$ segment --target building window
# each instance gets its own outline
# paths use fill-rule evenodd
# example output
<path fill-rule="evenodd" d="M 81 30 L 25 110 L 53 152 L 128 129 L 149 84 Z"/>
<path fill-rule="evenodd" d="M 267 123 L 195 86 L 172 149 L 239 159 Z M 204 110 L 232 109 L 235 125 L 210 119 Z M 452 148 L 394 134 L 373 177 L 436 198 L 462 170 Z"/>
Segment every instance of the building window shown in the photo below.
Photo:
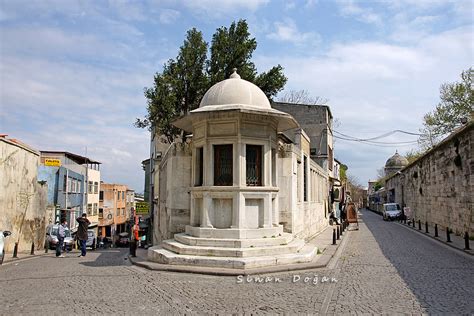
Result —
<path fill-rule="evenodd" d="M 233 149 L 232 151 L 233 145 L 214 145 L 214 186 L 232 186 L 233 182 Z"/>
<path fill-rule="evenodd" d="M 262 186 L 262 146 L 250 145 L 246 145 L 246 184 L 249 186 Z"/>
<path fill-rule="evenodd" d="M 64 175 L 63 182 L 63 191 L 66 192 L 67 192 L 67 177 L 68 176 Z"/>
<path fill-rule="evenodd" d="M 93 183 L 92 181 L 88 181 L 88 194 L 92 194 L 93 192 Z"/>
<path fill-rule="evenodd" d="M 117 200 L 120 200 L 120 191 L 117 191 Z"/>
<path fill-rule="evenodd" d="M 98 192 L 98 182 L 94 182 L 94 194 L 97 194 Z"/>
<path fill-rule="evenodd" d="M 203 184 L 203 148 L 201 147 L 196 149 L 196 167 L 195 182 L 195 186 L 202 186 Z"/>
<path fill-rule="evenodd" d="M 304 156 L 303 165 L 303 199 L 304 201 L 308 201 L 307 193 L 308 185 L 307 168 L 308 161 L 306 156 Z"/>
<path fill-rule="evenodd" d="M 97 214 L 98 208 L 98 204 L 96 203 L 94 203 L 93 208 L 93 215 L 96 216 Z"/>
<path fill-rule="evenodd" d="M 116 210 L 116 216 L 120 216 L 120 210 L 118 207 Z"/>
<path fill-rule="evenodd" d="M 103 208 L 99 208 L 98 213 L 98 218 L 101 219 L 103 218 Z"/>
<path fill-rule="evenodd" d="M 103 201 L 104 193 L 104 191 L 100 191 L 99 194 L 99 201 Z"/>
<path fill-rule="evenodd" d="M 76 193 L 76 181 L 75 179 L 71 179 L 71 191 L 72 193 Z"/>
<path fill-rule="evenodd" d="M 87 215 L 90 216 L 92 215 L 92 205 L 91 203 L 87 205 Z"/>
<path fill-rule="evenodd" d="M 122 191 L 122 201 L 126 200 L 125 199 L 125 191 Z"/>
<path fill-rule="evenodd" d="M 125 216 L 125 208 L 122 208 L 122 216 Z"/>

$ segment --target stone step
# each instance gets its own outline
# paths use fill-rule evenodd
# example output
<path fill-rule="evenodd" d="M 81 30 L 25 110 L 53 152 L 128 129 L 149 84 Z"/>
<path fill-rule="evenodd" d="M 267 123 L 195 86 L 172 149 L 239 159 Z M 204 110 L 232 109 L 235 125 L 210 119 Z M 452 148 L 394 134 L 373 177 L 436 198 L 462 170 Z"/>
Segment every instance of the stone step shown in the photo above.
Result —
<path fill-rule="evenodd" d="M 247 239 L 270 238 L 273 236 L 278 236 L 283 233 L 283 226 L 281 225 L 275 227 L 257 228 L 217 228 L 197 227 L 186 225 L 185 229 L 185 233 L 188 235 L 200 238 L 232 239 Z"/>
<path fill-rule="evenodd" d="M 302 248 L 305 244 L 303 240 L 297 239 L 292 240 L 290 243 L 276 246 L 253 247 L 245 248 L 232 248 L 224 247 L 202 246 L 190 246 L 173 239 L 164 241 L 161 246 L 165 249 L 182 255 L 202 256 L 223 257 L 236 257 L 240 258 L 251 257 L 256 257 L 285 254 L 295 253 Z"/>
<path fill-rule="evenodd" d="M 293 240 L 293 236 L 288 233 L 282 233 L 278 236 L 264 238 L 252 239 L 230 239 L 208 238 L 200 238 L 192 236 L 182 233 L 174 235 L 174 239 L 186 245 L 194 246 L 209 247 L 243 248 L 257 247 L 274 246 L 278 246 L 288 244 Z"/>
<path fill-rule="evenodd" d="M 317 253 L 317 248 L 311 245 L 306 245 L 299 250 L 300 251 L 294 253 L 269 256 L 239 258 L 225 257 L 213 257 L 189 255 L 181 255 L 158 246 L 152 247 L 148 249 L 148 260 L 159 263 L 176 265 L 197 266 L 221 268 L 242 269 L 249 269 L 256 268 L 279 265 L 285 265 L 311 262 Z"/>

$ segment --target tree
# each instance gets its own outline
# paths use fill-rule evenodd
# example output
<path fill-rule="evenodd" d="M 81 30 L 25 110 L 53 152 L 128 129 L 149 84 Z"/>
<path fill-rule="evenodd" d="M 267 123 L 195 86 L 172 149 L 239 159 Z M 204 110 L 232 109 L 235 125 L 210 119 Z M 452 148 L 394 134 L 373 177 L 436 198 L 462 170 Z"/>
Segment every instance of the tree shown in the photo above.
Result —
<path fill-rule="evenodd" d="M 406 153 L 405 157 L 408 161 L 410 163 L 416 160 L 423 155 L 424 152 L 419 150 L 415 150 L 413 149 Z"/>
<path fill-rule="evenodd" d="M 155 128 L 158 133 L 165 136 L 170 144 L 178 134 L 184 137 L 184 133 L 179 129 L 170 124 L 174 119 L 181 115 L 187 114 L 189 111 L 198 107 L 200 100 L 205 92 L 208 85 L 208 80 L 204 70 L 206 62 L 207 44 L 203 39 L 201 32 L 193 28 L 187 32 L 187 36 L 182 46 L 176 60 L 171 59 L 164 65 L 162 74 L 156 73 L 154 79 L 154 86 L 151 88 L 145 88 L 145 96 L 147 100 L 147 106 L 148 114 L 144 120 L 136 119 L 135 126 L 142 128 L 146 127 Z"/>
<path fill-rule="evenodd" d="M 450 133 L 456 128 L 460 126 L 465 122 L 473 119 L 474 90 L 472 84 L 474 70 L 471 68 L 462 72 L 460 82 L 448 83 L 442 84 L 440 88 L 440 101 L 433 112 L 427 113 L 424 117 L 423 127 L 420 131 L 422 134 L 419 140 L 420 146 L 425 150 L 433 147 L 441 138 Z"/>
<path fill-rule="evenodd" d="M 313 98 L 307 90 L 291 90 L 287 92 L 278 100 L 281 102 L 299 104 L 322 105 L 326 105 L 328 101 L 329 100 L 318 96 Z"/>
<path fill-rule="evenodd" d="M 229 77 L 235 67 L 241 78 L 252 82 L 261 88 L 269 99 L 282 90 L 287 80 L 283 73 L 283 69 L 279 64 L 268 71 L 258 75 L 255 66 L 251 61 L 252 55 L 257 46 L 256 38 L 251 38 L 248 29 L 248 25 L 244 19 L 237 22 L 233 22 L 229 28 L 223 27 L 217 29 L 212 38 L 212 43 L 210 49 L 210 59 L 207 59 L 208 44 L 204 40 L 201 32 L 193 28 L 189 30 L 177 57 L 168 61 L 163 67 L 163 72 L 155 74 L 153 87 L 145 89 L 144 93 L 147 100 L 147 116 L 143 119 L 136 118 L 135 126 L 141 128 L 148 128 L 157 132 L 165 137 L 171 143 L 179 136 L 184 139 L 184 132 L 174 127 L 171 122 L 181 115 L 185 115 L 197 107 L 204 94 L 212 85 Z"/>

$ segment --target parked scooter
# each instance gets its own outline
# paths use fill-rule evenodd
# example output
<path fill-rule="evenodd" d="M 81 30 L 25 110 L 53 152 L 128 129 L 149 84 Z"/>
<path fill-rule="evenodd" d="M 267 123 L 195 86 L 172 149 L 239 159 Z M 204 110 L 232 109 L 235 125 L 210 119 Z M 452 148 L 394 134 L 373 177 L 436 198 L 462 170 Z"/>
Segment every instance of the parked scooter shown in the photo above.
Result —
<path fill-rule="evenodd" d="M 0 231 L 0 265 L 2 264 L 5 256 L 4 245 L 4 239 L 12 234 L 11 233 L 10 231 Z"/>

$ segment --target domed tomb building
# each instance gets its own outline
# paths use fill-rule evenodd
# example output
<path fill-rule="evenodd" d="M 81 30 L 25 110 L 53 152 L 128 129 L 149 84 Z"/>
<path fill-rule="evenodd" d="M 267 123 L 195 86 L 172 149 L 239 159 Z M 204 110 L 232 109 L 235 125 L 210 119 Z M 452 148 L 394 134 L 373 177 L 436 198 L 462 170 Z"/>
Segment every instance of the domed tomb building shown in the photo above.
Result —
<path fill-rule="evenodd" d="M 206 92 L 198 108 L 173 123 L 177 127 L 192 133 L 191 142 L 183 144 L 173 144 L 161 158 L 159 169 L 159 204 L 154 226 L 156 246 L 149 248 L 148 259 L 158 263 L 239 269 L 244 269 L 312 261 L 318 249 L 304 242 L 328 226 L 328 172 L 310 159 L 309 138 L 291 115 L 272 108 L 265 94 L 255 85 L 243 79 L 234 71 L 230 78 L 217 83 Z M 294 135 L 290 138 L 281 133 Z"/>
<path fill-rule="evenodd" d="M 387 160 L 384 168 L 385 174 L 386 177 L 399 171 L 403 168 L 408 165 L 408 160 L 404 157 L 400 155 L 397 152 Z"/>

